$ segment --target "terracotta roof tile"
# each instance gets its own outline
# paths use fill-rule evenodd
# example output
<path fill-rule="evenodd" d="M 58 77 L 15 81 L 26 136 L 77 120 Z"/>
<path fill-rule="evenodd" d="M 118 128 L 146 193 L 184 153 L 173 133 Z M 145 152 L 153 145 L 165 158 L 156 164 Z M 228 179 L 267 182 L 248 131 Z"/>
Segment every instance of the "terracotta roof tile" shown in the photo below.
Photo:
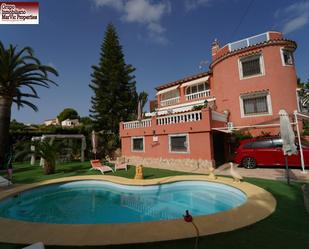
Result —
<path fill-rule="evenodd" d="M 210 75 L 210 72 L 208 71 L 206 72 L 204 72 L 197 74 L 189 76 L 186 77 L 179 80 L 178 80 L 171 82 L 165 84 L 157 87 L 155 88 L 157 91 L 173 86 L 178 85 L 178 84 L 186 82 L 200 78 Z"/>

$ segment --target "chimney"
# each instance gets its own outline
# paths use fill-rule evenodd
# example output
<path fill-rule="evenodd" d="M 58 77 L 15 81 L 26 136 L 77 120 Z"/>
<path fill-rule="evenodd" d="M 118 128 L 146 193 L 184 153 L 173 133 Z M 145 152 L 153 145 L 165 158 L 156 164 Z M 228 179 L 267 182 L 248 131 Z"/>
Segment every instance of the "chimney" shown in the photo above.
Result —
<path fill-rule="evenodd" d="M 218 51 L 220 48 L 219 43 L 217 39 L 217 38 L 213 41 L 212 46 L 212 50 L 211 48 L 212 52 L 212 60 L 214 60 Z"/>

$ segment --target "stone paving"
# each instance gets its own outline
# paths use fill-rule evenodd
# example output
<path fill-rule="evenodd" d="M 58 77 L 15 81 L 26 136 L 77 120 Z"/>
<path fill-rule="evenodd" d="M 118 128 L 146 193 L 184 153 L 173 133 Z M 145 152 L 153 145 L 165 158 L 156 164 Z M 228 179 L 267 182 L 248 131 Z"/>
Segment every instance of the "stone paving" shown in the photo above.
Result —
<path fill-rule="evenodd" d="M 282 168 L 259 168 L 253 169 L 237 168 L 237 170 L 241 176 L 246 177 L 261 178 L 266 179 L 279 180 L 283 181 L 286 180 L 286 171 L 285 169 L 281 167 Z M 309 170 L 307 169 L 303 172 L 299 169 L 290 169 L 289 172 L 291 181 L 305 182 L 309 183 Z M 220 175 L 229 176 L 230 174 L 230 167 L 228 163 L 227 163 L 220 166 L 215 170 L 215 174 Z"/>

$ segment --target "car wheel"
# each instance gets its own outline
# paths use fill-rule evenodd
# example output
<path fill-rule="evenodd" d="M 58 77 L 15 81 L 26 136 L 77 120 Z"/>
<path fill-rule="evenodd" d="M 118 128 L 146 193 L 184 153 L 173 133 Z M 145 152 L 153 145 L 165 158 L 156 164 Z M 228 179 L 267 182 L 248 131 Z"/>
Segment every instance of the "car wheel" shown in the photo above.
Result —
<path fill-rule="evenodd" d="M 243 167 L 247 169 L 251 169 L 256 168 L 256 160 L 252 157 L 244 157 L 242 161 L 242 163 Z"/>

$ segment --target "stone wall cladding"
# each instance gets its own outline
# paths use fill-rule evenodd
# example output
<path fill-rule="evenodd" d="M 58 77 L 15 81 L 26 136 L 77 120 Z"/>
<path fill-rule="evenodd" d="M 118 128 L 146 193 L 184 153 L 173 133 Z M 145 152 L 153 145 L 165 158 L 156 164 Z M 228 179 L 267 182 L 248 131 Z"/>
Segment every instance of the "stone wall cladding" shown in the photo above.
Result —
<path fill-rule="evenodd" d="M 172 159 L 158 158 L 136 157 L 125 157 L 128 164 L 133 165 L 142 165 L 146 167 L 164 169 L 171 170 L 188 172 L 193 173 L 201 173 L 208 174 L 209 172 L 209 168 L 214 167 L 215 167 L 215 165 L 213 161 L 204 160 L 198 159 L 200 160 L 190 159 Z"/>

